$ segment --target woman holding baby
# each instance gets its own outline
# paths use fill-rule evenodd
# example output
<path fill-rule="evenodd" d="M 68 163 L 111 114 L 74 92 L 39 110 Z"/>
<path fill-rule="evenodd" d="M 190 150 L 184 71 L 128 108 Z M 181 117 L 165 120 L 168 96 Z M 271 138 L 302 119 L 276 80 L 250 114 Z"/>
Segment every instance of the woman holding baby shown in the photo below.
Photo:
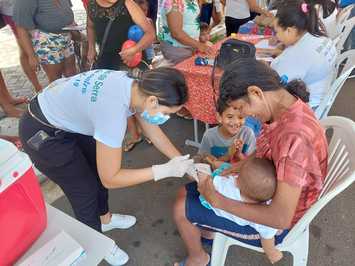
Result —
<path fill-rule="evenodd" d="M 199 183 L 190 183 L 179 191 L 174 210 L 174 217 L 181 235 L 188 250 L 188 257 L 184 262 L 176 265 L 195 266 L 207 266 L 211 258 L 203 249 L 201 243 L 201 229 L 215 232 L 220 231 L 241 241 L 253 245 L 260 246 L 261 242 L 254 239 L 258 232 L 249 226 L 241 226 L 217 215 L 214 211 L 206 208 L 201 205 L 199 198 L 200 193 L 214 209 L 219 209 L 251 222 L 282 230 L 275 236 L 275 244 L 279 244 L 291 229 L 318 198 L 327 172 L 327 163 L 328 157 L 326 137 L 322 128 L 308 105 L 309 95 L 303 82 L 299 80 L 294 80 L 285 85 L 277 73 L 268 66 L 253 59 L 240 59 L 232 64 L 223 74 L 220 84 L 220 97 L 237 111 L 241 119 L 248 116 L 252 116 L 260 120 L 263 124 L 263 129 L 257 140 L 256 152 L 245 160 L 238 163 L 236 167 L 222 174 L 227 176 L 231 173 L 238 174 L 247 162 L 257 157 L 271 160 L 275 168 L 276 180 L 276 188 L 270 204 L 251 204 L 244 201 L 237 201 L 226 197 L 217 191 L 213 181 L 209 175 L 199 175 Z"/>

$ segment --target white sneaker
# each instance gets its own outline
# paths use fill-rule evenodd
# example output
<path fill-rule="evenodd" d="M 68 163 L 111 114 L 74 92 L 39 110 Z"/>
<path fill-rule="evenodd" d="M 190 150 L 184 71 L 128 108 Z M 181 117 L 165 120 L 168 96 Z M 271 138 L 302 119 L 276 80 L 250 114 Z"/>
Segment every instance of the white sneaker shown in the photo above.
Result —
<path fill-rule="evenodd" d="M 127 229 L 131 227 L 136 223 L 136 219 L 135 217 L 130 215 L 112 214 L 110 223 L 106 224 L 102 224 L 102 232 L 106 232 L 116 228 L 119 229 Z"/>
<path fill-rule="evenodd" d="M 115 244 L 111 251 L 110 252 L 105 258 L 105 259 L 110 265 L 114 266 L 118 266 L 123 265 L 127 263 L 129 259 L 129 257 L 127 253 L 121 249 Z"/>

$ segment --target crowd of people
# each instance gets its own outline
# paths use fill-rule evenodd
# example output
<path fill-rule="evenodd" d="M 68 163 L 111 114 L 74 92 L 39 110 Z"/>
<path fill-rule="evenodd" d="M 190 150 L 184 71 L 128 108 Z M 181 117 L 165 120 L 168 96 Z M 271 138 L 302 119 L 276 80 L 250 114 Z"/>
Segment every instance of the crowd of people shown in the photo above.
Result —
<path fill-rule="evenodd" d="M 127 229 L 136 223 L 135 216 L 110 213 L 108 203 L 108 189 L 129 187 L 150 181 L 158 181 L 170 177 L 181 177 L 187 174 L 193 181 L 179 190 L 174 206 L 174 220 L 188 252 L 187 258 L 175 266 L 209 266 L 210 257 L 201 244 L 201 238 L 213 239 L 213 232 L 222 232 L 252 245 L 261 246 L 272 263 L 279 261 L 283 254 L 274 246 L 282 242 L 289 231 L 318 198 L 327 172 L 328 147 L 324 131 L 314 114 L 334 78 L 337 52 L 332 38 L 336 35 L 334 25 L 339 8 L 336 0 L 276 0 L 269 3 L 274 13 L 254 0 L 83 0 L 87 15 L 86 34 L 62 29 L 76 26 L 71 0 L 0 0 L 0 11 L 3 25 L 10 25 L 18 44 L 22 69 L 38 94 L 31 100 L 11 97 L 0 71 L 0 104 L 7 116 L 20 117 L 19 138 L 2 136 L 23 148 L 38 169 L 63 189 L 78 220 L 102 233 L 116 228 Z M 191 116 L 184 106 L 189 97 L 185 76 L 173 67 L 198 52 L 208 56 L 214 54 L 210 37 L 211 29 L 224 21 L 227 37 L 239 31 L 240 27 L 257 16 L 269 19 L 276 36 L 272 40 L 277 46 L 272 52 L 274 59 L 270 65 L 252 58 L 237 60 L 226 68 L 219 83 L 220 94 L 216 105 L 218 125 L 206 131 L 197 156 L 193 158 L 182 154 L 160 128 L 174 113 L 189 120 Z M 125 169 L 122 164 L 122 154 L 131 150 L 145 138 L 169 158 L 168 162 L 140 169 Z M 74 40 L 87 41 L 87 60 L 86 71 L 79 73 L 74 53 Z M 105 259 L 112 265 L 123 265 L 129 260 L 128 254 L 116 245 Z M 152 67 L 152 45 L 157 42 L 164 57 L 169 63 L 168 67 Z M 143 33 L 139 41 L 127 49 L 122 49 L 132 25 L 138 25 Z M 128 66 L 137 53 L 142 53 L 143 60 L 137 67 L 142 71 L 132 71 Z M 46 74 L 50 85 L 42 89 L 36 74 L 41 67 Z M 29 103 L 25 112 L 15 106 L 23 103 Z"/>

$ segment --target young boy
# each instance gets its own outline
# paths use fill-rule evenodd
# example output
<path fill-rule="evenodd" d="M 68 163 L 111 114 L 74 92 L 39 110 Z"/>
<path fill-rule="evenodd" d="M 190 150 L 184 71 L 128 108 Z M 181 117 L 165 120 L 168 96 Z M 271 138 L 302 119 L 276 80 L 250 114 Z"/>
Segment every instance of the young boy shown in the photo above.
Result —
<path fill-rule="evenodd" d="M 257 132 L 254 132 L 252 128 L 248 126 L 242 126 L 243 121 L 239 117 L 237 111 L 227 103 L 219 99 L 217 103 L 217 119 L 220 125 L 216 127 L 207 130 L 204 135 L 198 153 L 199 157 L 203 157 L 201 162 L 207 162 L 211 164 L 213 169 L 219 168 L 223 162 L 228 162 L 235 163 L 233 159 L 240 160 L 254 152 L 256 144 L 256 136 Z M 233 158 L 236 153 L 239 158 Z"/>
<path fill-rule="evenodd" d="M 241 168 L 239 176 L 230 176 L 226 177 L 220 176 L 214 176 L 213 183 L 216 190 L 224 196 L 234 200 L 250 203 L 268 204 L 275 192 L 276 188 L 276 177 L 275 168 L 272 162 L 266 159 L 252 158 L 245 161 Z M 211 207 L 207 202 L 200 198 L 202 205 L 212 210 L 216 215 L 230 220 L 242 226 L 246 226 L 247 225 L 253 227 L 260 235 L 262 247 L 271 263 L 275 263 L 281 259 L 283 255 L 275 246 L 274 241 L 274 237 L 278 230 L 273 228 L 248 221 L 238 217 L 223 210 Z M 209 174 L 207 169 L 206 173 L 206 168 L 198 173 L 200 175 Z"/>

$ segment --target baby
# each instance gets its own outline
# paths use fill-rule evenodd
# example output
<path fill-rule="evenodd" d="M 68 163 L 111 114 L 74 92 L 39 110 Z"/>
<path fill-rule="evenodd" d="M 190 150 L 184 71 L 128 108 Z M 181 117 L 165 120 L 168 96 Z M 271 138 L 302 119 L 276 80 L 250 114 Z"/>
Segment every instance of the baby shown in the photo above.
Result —
<path fill-rule="evenodd" d="M 266 159 L 252 158 L 245 160 L 238 176 L 230 176 L 226 177 L 220 176 L 214 176 L 213 183 L 216 190 L 227 198 L 248 203 L 268 204 L 275 193 L 277 183 L 276 178 L 276 174 L 273 162 Z M 202 205 L 213 210 L 215 214 L 230 220 L 242 226 L 248 225 L 252 227 L 260 234 L 262 247 L 271 263 L 275 263 L 283 257 L 282 252 L 275 247 L 274 237 L 278 230 L 270 227 L 245 220 L 220 209 L 214 208 L 202 197 L 200 197 Z M 200 175 L 210 174 L 208 168 L 204 165 L 196 164 Z"/>

